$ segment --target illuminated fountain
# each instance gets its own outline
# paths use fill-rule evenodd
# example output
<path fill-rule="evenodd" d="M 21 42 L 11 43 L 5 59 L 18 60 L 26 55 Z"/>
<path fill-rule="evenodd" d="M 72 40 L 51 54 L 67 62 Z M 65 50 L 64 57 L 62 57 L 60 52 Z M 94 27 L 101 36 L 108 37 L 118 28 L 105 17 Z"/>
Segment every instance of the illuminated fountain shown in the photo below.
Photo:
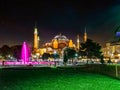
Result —
<path fill-rule="evenodd" d="M 27 44 L 26 42 L 23 42 L 22 49 L 21 49 L 21 61 L 4 61 L 4 62 L 0 62 L 0 65 L 5 66 L 8 65 L 13 67 L 13 66 L 17 66 L 18 65 L 19 66 L 19 65 L 45 65 L 46 66 L 46 65 L 48 66 L 48 65 L 54 65 L 54 62 L 53 61 L 48 62 L 48 61 L 30 61 L 29 58 L 31 54 L 31 52 L 30 52 L 30 47 Z M 22 61 L 22 62 L 21 61 Z"/>
<path fill-rule="evenodd" d="M 22 63 L 24 64 L 28 64 L 30 55 L 29 49 L 26 43 L 27 42 L 23 42 L 21 54 Z"/>

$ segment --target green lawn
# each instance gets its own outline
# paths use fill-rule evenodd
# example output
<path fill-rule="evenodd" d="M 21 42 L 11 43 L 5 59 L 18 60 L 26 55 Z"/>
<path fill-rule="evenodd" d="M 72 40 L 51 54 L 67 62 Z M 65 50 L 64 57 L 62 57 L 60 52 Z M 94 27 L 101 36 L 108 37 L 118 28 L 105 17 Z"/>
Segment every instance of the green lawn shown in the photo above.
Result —
<path fill-rule="evenodd" d="M 20 68 L 22 69 L 1 69 L 0 72 L 0 90 L 120 90 L 120 81 L 113 78 L 101 75 L 89 73 L 81 72 L 81 71 L 77 69 L 78 70 L 72 69 L 65 69 L 47 68 L 40 68 L 26 69 Z"/>

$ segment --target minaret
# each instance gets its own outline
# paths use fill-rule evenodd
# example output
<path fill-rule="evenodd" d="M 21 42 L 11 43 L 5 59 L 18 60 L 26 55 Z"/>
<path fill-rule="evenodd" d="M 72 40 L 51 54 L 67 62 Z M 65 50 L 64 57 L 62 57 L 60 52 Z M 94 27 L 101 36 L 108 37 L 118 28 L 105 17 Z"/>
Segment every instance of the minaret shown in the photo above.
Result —
<path fill-rule="evenodd" d="M 38 35 L 38 49 L 40 44 L 40 39 Z"/>
<path fill-rule="evenodd" d="M 59 35 L 62 36 L 61 31 Z"/>
<path fill-rule="evenodd" d="M 77 47 L 78 51 L 80 47 L 80 42 L 79 35 L 77 35 Z"/>
<path fill-rule="evenodd" d="M 38 34 L 37 27 L 35 25 L 34 32 L 34 49 L 38 49 Z"/>
<path fill-rule="evenodd" d="M 87 38 L 86 27 L 85 28 L 84 36 L 83 39 L 84 37 L 84 42 L 88 41 L 87 40 Z"/>

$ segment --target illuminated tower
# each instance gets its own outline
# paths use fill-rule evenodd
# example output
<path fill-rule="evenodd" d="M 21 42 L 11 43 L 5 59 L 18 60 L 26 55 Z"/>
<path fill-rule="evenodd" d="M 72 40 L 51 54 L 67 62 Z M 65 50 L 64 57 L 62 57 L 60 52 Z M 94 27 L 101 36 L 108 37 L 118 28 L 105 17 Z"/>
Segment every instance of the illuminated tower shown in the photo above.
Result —
<path fill-rule="evenodd" d="M 72 48 L 73 46 L 73 41 L 71 39 L 69 42 L 69 47 Z"/>
<path fill-rule="evenodd" d="M 40 40 L 39 35 L 37 39 L 38 39 L 38 47 L 39 49 L 40 41 Z"/>
<path fill-rule="evenodd" d="M 56 38 L 53 42 L 53 48 L 56 49 L 58 48 L 58 42 Z"/>
<path fill-rule="evenodd" d="M 80 47 L 80 42 L 79 35 L 77 35 L 77 47 L 78 51 Z"/>
<path fill-rule="evenodd" d="M 84 37 L 84 42 L 88 41 L 87 40 L 87 38 L 86 27 L 85 28 L 84 36 L 83 39 Z"/>
<path fill-rule="evenodd" d="M 37 27 L 35 25 L 34 32 L 34 49 L 38 49 L 38 36 Z"/>

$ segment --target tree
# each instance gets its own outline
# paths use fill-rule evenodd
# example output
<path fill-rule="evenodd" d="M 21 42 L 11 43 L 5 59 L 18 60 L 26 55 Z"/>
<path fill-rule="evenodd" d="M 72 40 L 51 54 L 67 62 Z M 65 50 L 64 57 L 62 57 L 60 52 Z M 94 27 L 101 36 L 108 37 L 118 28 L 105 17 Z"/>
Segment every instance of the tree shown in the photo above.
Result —
<path fill-rule="evenodd" d="M 66 67 L 67 60 L 68 61 L 67 53 L 64 49 L 63 56 L 63 62 Z"/>
<path fill-rule="evenodd" d="M 74 49 L 70 48 L 66 49 L 68 50 L 67 53 L 68 59 L 72 59 L 72 64 L 73 62 L 74 57 L 75 58 L 76 51 Z"/>
<path fill-rule="evenodd" d="M 1 49 L 2 56 L 6 59 L 9 59 L 9 55 L 13 56 L 12 55 L 12 51 L 11 48 L 7 45 L 3 45 Z"/>
<path fill-rule="evenodd" d="M 75 58 L 76 51 L 72 48 L 68 48 L 68 47 L 64 49 L 64 59 L 67 60 L 66 62 L 69 60 L 67 59 L 72 59 L 72 64 L 73 62 L 74 57 Z"/>
<path fill-rule="evenodd" d="M 44 60 L 49 58 L 50 56 L 50 54 L 48 53 L 44 53 L 42 56 L 43 61 Z"/>
<path fill-rule="evenodd" d="M 51 54 L 50 57 L 55 59 L 59 58 L 59 54 Z"/>
<path fill-rule="evenodd" d="M 101 55 L 100 61 L 102 64 L 106 63 L 104 61 L 104 57 L 105 56 Z"/>
<path fill-rule="evenodd" d="M 11 48 L 13 55 L 13 57 L 17 59 L 18 62 L 21 58 L 21 51 L 22 45 L 14 45 L 16 46 L 12 46 Z"/>
<path fill-rule="evenodd" d="M 68 60 L 67 51 L 68 47 L 64 47 L 66 48 L 63 48 L 63 62 L 66 67 L 66 64 Z"/>
<path fill-rule="evenodd" d="M 101 56 L 102 51 L 101 53 L 101 47 L 98 43 L 94 42 L 90 39 L 86 39 L 88 40 L 84 43 L 81 43 L 81 47 L 79 52 L 82 57 L 87 57 L 87 60 L 89 57 L 90 61 L 92 58 L 100 58 Z M 88 64 L 88 60 L 87 61 Z"/>
<path fill-rule="evenodd" d="M 109 64 L 113 62 L 111 60 L 110 57 L 107 63 L 109 63 Z"/>
<path fill-rule="evenodd" d="M 65 53 L 63 57 L 63 62 L 66 67 L 66 64 L 68 60 L 67 55 Z"/>

